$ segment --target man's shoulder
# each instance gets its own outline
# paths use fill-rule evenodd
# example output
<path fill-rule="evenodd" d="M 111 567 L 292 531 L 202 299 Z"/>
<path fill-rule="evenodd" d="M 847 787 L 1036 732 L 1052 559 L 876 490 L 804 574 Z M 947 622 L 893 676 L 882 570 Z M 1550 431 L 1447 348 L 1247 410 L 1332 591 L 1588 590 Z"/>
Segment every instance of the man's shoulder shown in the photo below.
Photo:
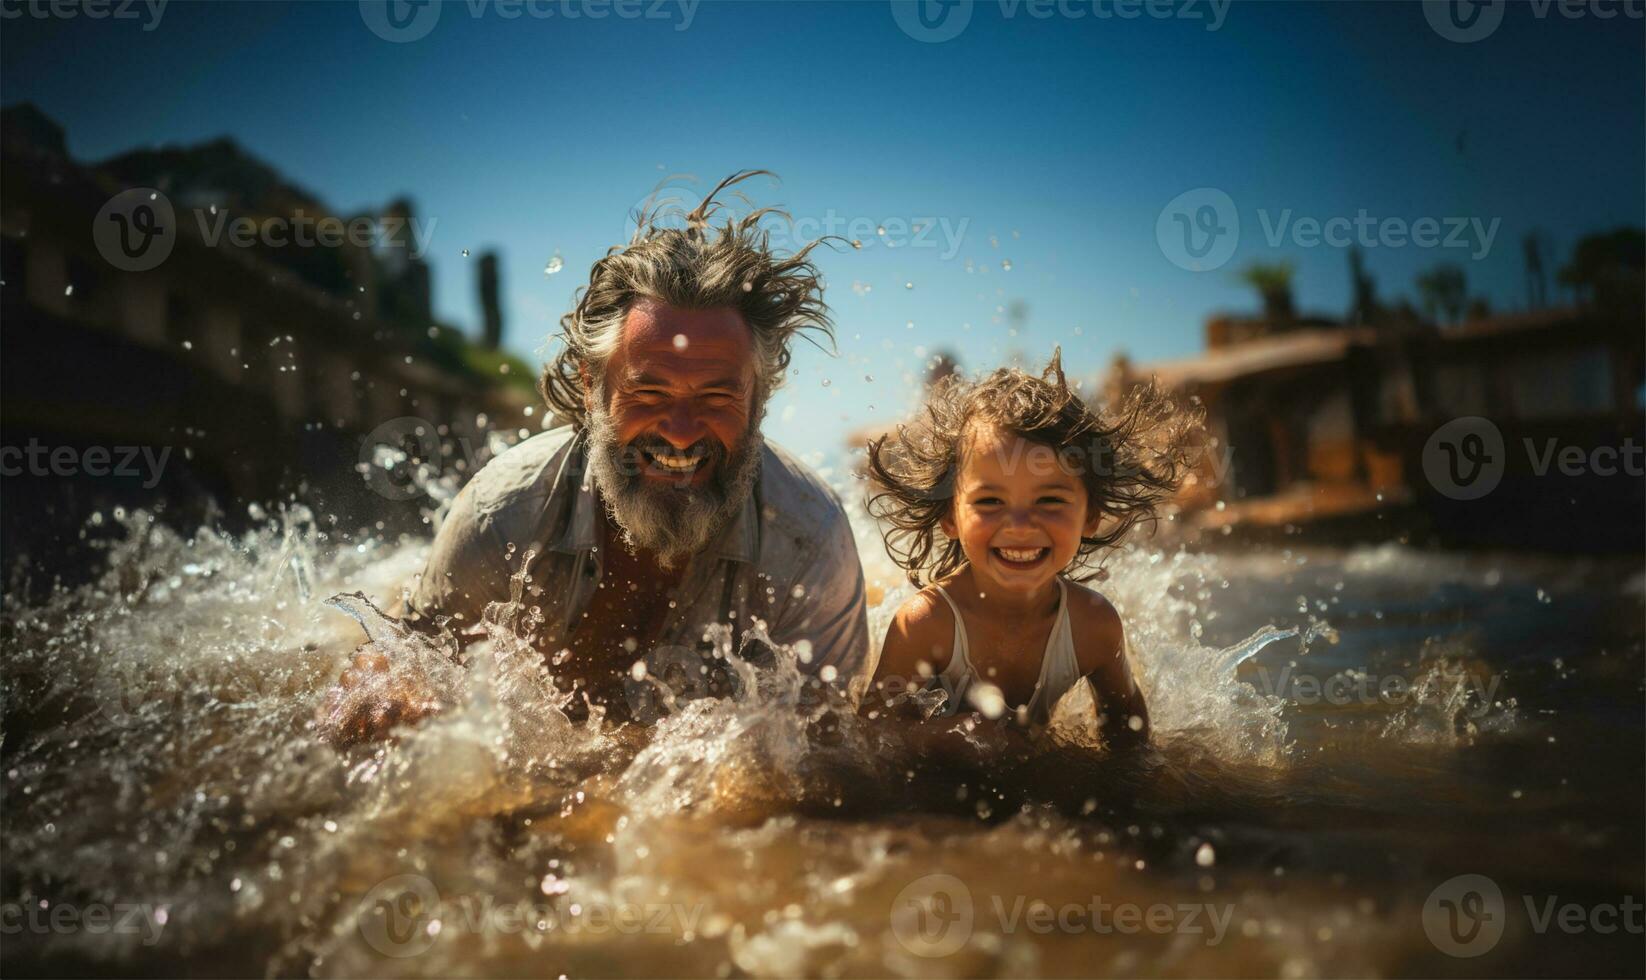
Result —
<path fill-rule="evenodd" d="M 846 520 L 845 512 L 838 495 L 816 471 L 779 445 L 767 440 L 763 452 L 760 491 L 763 523 L 768 528 L 792 538 L 802 547 L 807 539 L 814 540 Z"/>
<path fill-rule="evenodd" d="M 463 491 L 471 495 L 471 505 L 478 515 L 492 516 L 518 511 L 540 514 L 542 505 L 554 488 L 554 480 L 558 467 L 576 432 L 571 426 L 565 426 L 543 432 L 524 440 L 493 458 L 476 473 Z"/>

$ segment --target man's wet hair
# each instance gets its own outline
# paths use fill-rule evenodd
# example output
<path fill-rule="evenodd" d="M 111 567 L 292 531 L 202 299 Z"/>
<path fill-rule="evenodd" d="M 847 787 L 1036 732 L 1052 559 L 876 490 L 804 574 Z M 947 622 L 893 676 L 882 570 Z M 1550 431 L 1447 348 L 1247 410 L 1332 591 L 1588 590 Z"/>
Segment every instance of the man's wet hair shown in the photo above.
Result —
<path fill-rule="evenodd" d="M 869 501 L 869 512 L 883 522 L 886 550 L 916 586 L 956 573 L 967 561 L 958 541 L 947 538 L 939 522 L 952 511 L 959 468 L 975 428 L 986 424 L 1051 449 L 1080 477 L 1090 508 L 1104 515 L 1093 536 L 1083 536 L 1070 576 L 1080 581 L 1099 575 L 1100 565 L 1092 561 L 1117 544 L 1139 523 L 1156 524 L 1162 507 L 1197 460 L 1204 412 L 1178 404 L 1151 382 L 1134 386 L 1121 396 L 1111 412 L 1089 406 L 1067 383 L 1058 349 L 1038 377 L 1015 368 L 999 368 L 977 381 L 954 375 L 935 383 L 917 419 L 868 444 L 868 470 L 874 489 Z"/>
<path fill-rule="evenodd" d="M 614 246 L 592 266 L 588 284 L 579 290 L 574 309 L 561 319 L 563 347 L 544 369 L 538 388 L 551 412 L 581 427 L 587 423 L 582 372 L 599 379 L 618 343 L 624 318 L 637 300 L 650 299 L 682 309 L 735 308 L 750 329 L 757 361 L 755 404 L 757 409 L 781 383 L 790 360 L 792 338 L 803 333 L 833 342 L 832 320 L 822 297 L 822 279 L 808 254 L 826 239 L 818 239 L 787 255 L 776 254 L 760 221 L 768 216 L 789 217 L 777 208 L 760 208 L 718 226 L 713 223 L 725 206 L 719 198 L 728 188 L 769 171 L 748 169 L 725 178 L 691 211 L 683 214 L 653 196 L 638 211 L 635 234 L 627 245 Z"/>

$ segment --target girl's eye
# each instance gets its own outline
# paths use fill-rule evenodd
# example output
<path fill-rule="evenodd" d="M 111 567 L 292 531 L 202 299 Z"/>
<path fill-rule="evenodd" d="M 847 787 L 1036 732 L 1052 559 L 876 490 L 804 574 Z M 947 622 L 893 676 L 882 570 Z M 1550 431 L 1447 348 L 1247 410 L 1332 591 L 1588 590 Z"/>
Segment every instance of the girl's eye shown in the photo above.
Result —
<path fill-rule="evenodd" d="M 1068 502 L 1065 498 L 1057 497 L 1042 497 L 1039 501 L 1040 505 L 1051 506 L 1062 505 Z"/>
<path fill-rule="evenodd" d="M 1002 504 L 1000 498 L 994 497 L 977 498 L 973 501 L 973 505 L 979 507 L 996 506 Z"/>

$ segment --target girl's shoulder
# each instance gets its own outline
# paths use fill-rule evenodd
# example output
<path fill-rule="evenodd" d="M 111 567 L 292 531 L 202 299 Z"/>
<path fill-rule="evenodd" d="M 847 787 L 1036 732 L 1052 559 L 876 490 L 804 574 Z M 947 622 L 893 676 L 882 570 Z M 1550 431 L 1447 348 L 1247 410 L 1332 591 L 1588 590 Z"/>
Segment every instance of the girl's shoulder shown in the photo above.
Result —
<path fill-rule="evenodd" d="M 1105 596 L 1085 585 L 1065 579 L 1066 592 L 1070 622 L 1076 654 L 1082 674 L 1088 674 L 1110 665 L 1124 653 L 1124 627 L 1118 612 Z"/>
<path fill-rule="evenodd" d="M 888 629 L 882 653 L 882 668 L 911 674 L 922 660 L 929 664 L 934 674 L 946 668 L 952 655 L 955 626 L 955 614 L 949 603 L 938 592 L 936 586 L 927 586 L 904 601 L 895 612 Z"/>

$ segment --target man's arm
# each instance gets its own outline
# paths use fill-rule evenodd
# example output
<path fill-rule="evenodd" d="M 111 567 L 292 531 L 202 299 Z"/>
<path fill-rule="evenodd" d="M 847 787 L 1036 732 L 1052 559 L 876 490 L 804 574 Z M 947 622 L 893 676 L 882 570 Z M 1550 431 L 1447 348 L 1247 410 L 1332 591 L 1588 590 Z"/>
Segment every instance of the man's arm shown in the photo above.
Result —
<path fill-rule="evenodd" d="M 490 522 L 477 513 L 471 482 L 453 502 L 437 534 L 422 576 L 405 607 L 396 609 L 408 626 L 429 634 L 439 631 L 439 619 L 447 619 L 455 633 L 477 626 L 487 602 L 507 598 L 507 581 L 500 576 L 503 549 Z M 438 711 L 438 701 L 403 678 L 393 677 L 390 660 L 367 643 L 360 647 L 319 708 L 316 721 L 321 738 L 338 745 L 383 739 L 398 724 L 413 724 Z"/>
<path fill-rule="evenodd" d="M 818 550 L 808 558 L 791 586 L 790 597 L 783 603 L 777 621 L 770 626 L 771 637 L 777 643 L 791 645 L 803 639 L 811 644 L 811 661 L 804 669 L 819 675 L 825 666 L 833 666 L 837 683 L 845 686 L 865 670 L 869 648 L 865 583 L 850 524 L 842 511 L 836 511 L 832 523 L 818 539 Z"/>
<path fill-rule="evenodd" d="M 416 626 L 431 625 L 440 619 L 449 619 L 451 628 L 458 633 L 476 628 L 488 603 L 509 599 L 509 583 L 503 556 L 508 552 L 493 522 L 477 508 L 473 481 L 456 496 L 432 544 L 427 563 L 408 602 L 407 619 Z"/>

